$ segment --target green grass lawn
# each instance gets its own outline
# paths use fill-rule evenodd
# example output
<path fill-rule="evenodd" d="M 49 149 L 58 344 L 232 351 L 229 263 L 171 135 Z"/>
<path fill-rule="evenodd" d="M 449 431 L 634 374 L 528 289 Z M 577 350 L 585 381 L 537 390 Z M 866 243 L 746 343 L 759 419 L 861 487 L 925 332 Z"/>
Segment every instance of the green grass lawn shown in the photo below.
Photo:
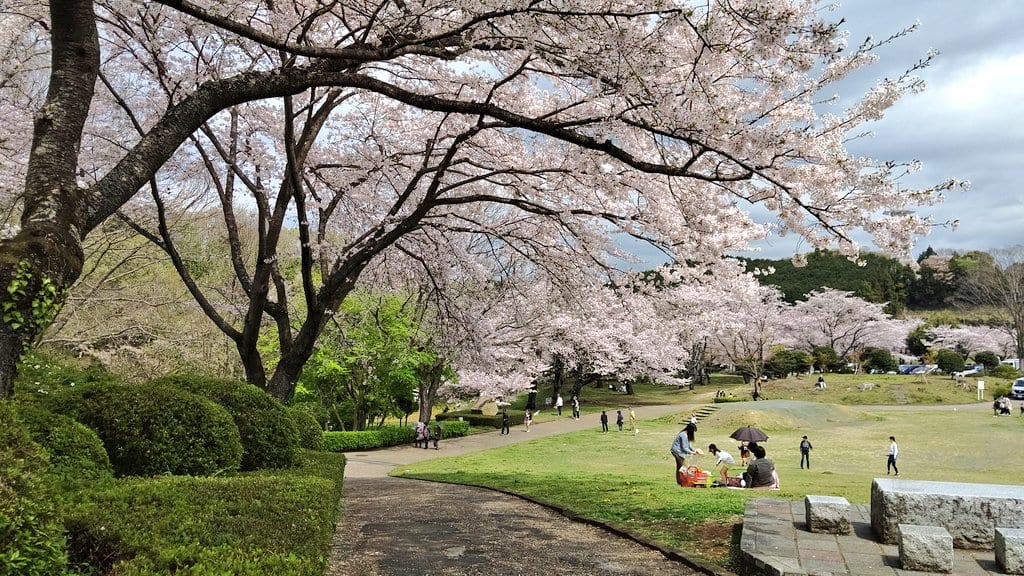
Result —
<path fill-rule="evenodd" d="M 994 417 L 988 409 L 955 410 L 941 406 L 911 410 L 885 410 L 797 400 L 727 403 L 700 423 L 696 443 L 704 449 L 712 441 L 739 458 L 729 434 L 742 424 L 761 427 L 771 437 L 765 445 L 781 477 L 782 490 L 773 492 L 724 489 L 681 489 L 674 484 L 669 446 L 690 411 L 639 424 L 640 434 L 588 431 L 550 437 L 460 457 L 431 460 L 395 470 L 398 475 L 500 488 L 535 498 L 627 529 L 713 563 L 728 567 L 731 532 L 739 524 L 746 498 L 766 496 L 799 499 L 808 494 L 846 496 L 851 502 L 868 503 L 872 478 L 884 475 L 889 435 L 899 440 L 901 477 L 910 479 L 1018 484 L 1024 461 L 1019 445 L 1024 435 L 1024 417 Z M 799 439 L 805 433 L 814 445 L 811 470 L 799 470 Z M 853 393 L 835 379 L 826 392 L 841 398 Z M 939 394 L 938 387 L 953 387 L 937 380 L 920 395 Z M 709 469 L 715 461 L 708 455 L 694 459 L 694 463 Z M 917 383 L 905 380 L 899 384 L 909 396 L 916 391 Z M 951 400 L 966 403 L 975 397 L 966 394 Z M 691 400 L 701 397 L 688 392 Z"/>

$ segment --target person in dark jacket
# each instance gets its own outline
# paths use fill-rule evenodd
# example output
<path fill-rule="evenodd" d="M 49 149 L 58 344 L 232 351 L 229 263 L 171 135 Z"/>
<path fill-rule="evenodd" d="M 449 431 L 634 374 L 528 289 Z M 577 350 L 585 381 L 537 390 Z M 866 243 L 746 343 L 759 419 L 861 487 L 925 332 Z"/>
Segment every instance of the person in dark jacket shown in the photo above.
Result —
<path fill-rule="evenodd" d="M 752 444 L 748 447 L 755 459 L 748 465 L 747 471 L 744 477 L 747 488 L 772 488 L 775 484 L 775 480 L 774 475 L 775 469 L 773 461 L 766 458 L 766 450 L 761 446 L 756 444 Z"/>
<path fill-rule="evenodd" d="M 606 411 L 602 410 L 600 417 L 600 420 L 603 432 L 608 432 L 609 430 L 608 422 L 609 422 L 608 416 Z"/>
<path fill-rule="evenodd" d="M 809 451 L 814 448 L 809 441 L 807 436 L 804 435 L 799 445 L 801 455 L 800 468 L 803 469 L 804 467 L 804 463 L 806 462 L 807 469 L 810 469 L 809 458 Z"/>

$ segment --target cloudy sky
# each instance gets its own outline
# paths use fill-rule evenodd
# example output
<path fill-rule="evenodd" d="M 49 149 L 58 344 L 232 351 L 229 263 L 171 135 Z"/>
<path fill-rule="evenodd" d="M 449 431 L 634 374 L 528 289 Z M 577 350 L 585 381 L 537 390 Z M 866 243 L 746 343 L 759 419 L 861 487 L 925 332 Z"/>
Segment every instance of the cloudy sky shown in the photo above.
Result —
<path fill-rule="evenodd" d="M 1024 9 L 1024 0 L 963 1 L 959 0 L 847 0 L 832 14 L 845 20 L 849 46 L 858 46 L 865 37 L 883 38 L 919 21 L 918 31 L 878 51 L 881 60 L 841 86 L 847 103 L 881 77 L 896 77 L 935 47 L 940 53 L 931 66 L 917 74 L 928 84 L 926 92 L 906 97 L 887 113 L 885 119 L 870 126 L 876 136 L 850 144 L 850 149 L 858 154 L 879 159 L 923 161 L 924 169 L 906 184 L 922 186 L 952 177 L 971 181 L 968 192 L 951 191 L 942 205 L 921 209 L 939 222 L 960 220 L 957 230 L 938 228 L 918 242 L 915 255 L 929 245 L 937 249 L 984 250 L 1024 244 Z M 808 251 L 786 237 L 762 244 L 762 257 L 786 257 L 795 250 Z"/>

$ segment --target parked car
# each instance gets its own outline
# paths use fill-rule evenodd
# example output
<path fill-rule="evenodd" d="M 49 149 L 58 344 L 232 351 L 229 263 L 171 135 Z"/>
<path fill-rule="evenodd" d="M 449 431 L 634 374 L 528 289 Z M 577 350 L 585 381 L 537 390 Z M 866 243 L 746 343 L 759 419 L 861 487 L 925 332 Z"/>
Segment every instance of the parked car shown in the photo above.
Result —
<path fill-rule="evenodd" d="M 980 374 L 984 369 L 984 365 L 976 365 L 976 366 L 965 368 L 963 371 L 955 372 L 952 375 L 956 378 L 962 378 L 969 375 Z"/>
<path fill-rule="evenodd" d="M 1011 398 L 1020 399 L 1024 398 L 1024 378 L 1017 378 L 1011 386 L 1010 394 Z"/>

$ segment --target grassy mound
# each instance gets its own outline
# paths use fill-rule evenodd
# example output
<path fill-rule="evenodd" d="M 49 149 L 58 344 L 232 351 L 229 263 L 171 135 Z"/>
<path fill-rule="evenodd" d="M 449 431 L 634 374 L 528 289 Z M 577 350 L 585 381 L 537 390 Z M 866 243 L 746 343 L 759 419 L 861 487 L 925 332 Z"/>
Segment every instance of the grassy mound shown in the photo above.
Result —
<path fill-rule="evenodd" d="M 804 401 L 778 400 L 770 400 L 756 403 L 722 404 L 721 409 L 710 415 L 705 420 L 706 424 L 716 427 L 727 428 L 737 428 L 743 426 L 754 426 L 769 433 L 773 430 L 804 430 L 818 428 L 831 423 L 853 422 L 876 418 L 857 408 L 852 407 Z"/>

